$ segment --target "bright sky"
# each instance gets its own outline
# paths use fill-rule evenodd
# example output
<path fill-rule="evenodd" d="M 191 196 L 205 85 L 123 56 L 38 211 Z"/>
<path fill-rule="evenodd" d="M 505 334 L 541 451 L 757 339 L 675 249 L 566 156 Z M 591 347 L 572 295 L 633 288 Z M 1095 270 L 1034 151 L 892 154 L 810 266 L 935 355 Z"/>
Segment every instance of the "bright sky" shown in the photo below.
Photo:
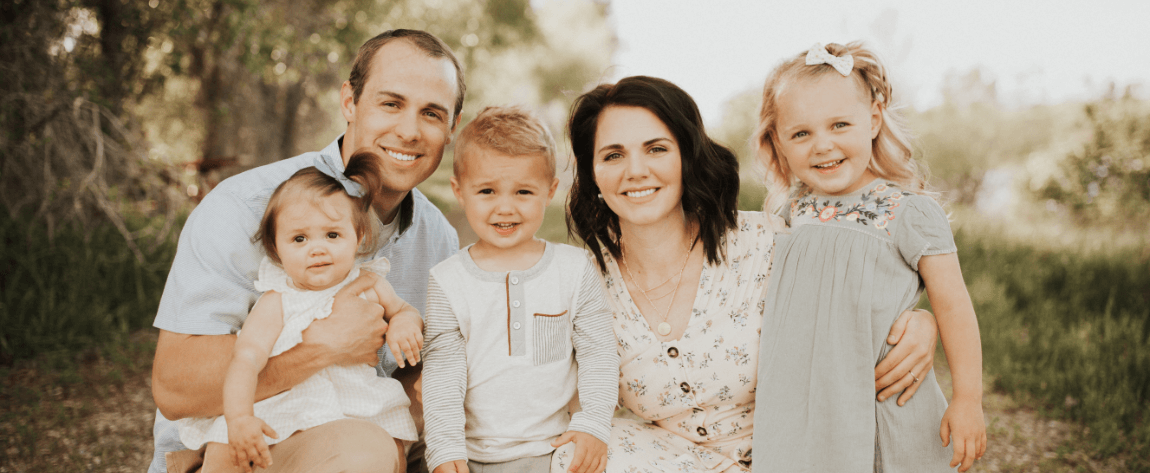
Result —
<path fill-rule="evenodd" d="M 614 68 L 606 75 L 615 79 L 631 75 L 652 75 L 670 80 L 694 96 L 707 122 L 717 124 L 725 101 L 744 90 L 761 87 L 767 73 L 780 59 L 807 50 L 817 42 L 841 42 L 862 39 L 877 49 L 889 66 L 902 100 L 922 109 L 941 102 L 940 86 L 949 72 L 964 73 L 976 67 L 997 81 L 999 99 L 1007 104 L 1052 103 L 1097 96 L 1112 79 L 1120 85 L 1141 83 L 1140 96 L 1150 97 L 1150 0 L 1043 1 L 1001 0 L 863 0 L 813 0 L 791 1 L 763 0 L 615 0 L 610 4 L 611 18 L 620 42 Z"/>

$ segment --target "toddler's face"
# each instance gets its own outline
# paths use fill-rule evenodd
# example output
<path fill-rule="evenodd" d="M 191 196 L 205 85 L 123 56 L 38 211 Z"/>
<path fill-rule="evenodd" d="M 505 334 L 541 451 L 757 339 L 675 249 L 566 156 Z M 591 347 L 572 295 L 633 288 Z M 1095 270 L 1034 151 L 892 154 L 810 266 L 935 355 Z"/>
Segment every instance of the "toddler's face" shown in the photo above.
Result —
<path fill-rule="evenodd" d="M 522 250 L 534 240 L 534 235 L 541 225 L 546 207 L 556 191 L 558 180 L 551 175 L 544 157 L 538 156 L 512 156 L 476 145 L 467 150 L 466 163 L 460 176 L 451 178 L 453 191 L 464 210 L 468 222 L 480 239 L 476 244 L 480 249 L 514 251 Z"/>
<path fill-rule="evenodd" d="M 341 282 L 353 267 L 358 246 L 358 240 L 351 218 L 353 210 L 351 199 L 344 194 L 338 192 L 313 202 L 308 199 L 302 199 L 285 204 L 277 217 L 275 242 L 277 251 L 283 267 L 296 287 L 303 290 L 322 290 Z"/>
<path fill-rule="evenodd" d="M 796 177 L 820 194 L 840 195 L 852 192 L 864 186 L 877 177 L 868 169 L 872 156 L 872 140 L 879 133 L 882 118 L 880 108 L 863 95 L 854 79 L 836 74 L 825 74 L 814 79 L 795 83 L 782 92 L 778 99 L 778 118 L 776 129 L 780 158 Z"/>

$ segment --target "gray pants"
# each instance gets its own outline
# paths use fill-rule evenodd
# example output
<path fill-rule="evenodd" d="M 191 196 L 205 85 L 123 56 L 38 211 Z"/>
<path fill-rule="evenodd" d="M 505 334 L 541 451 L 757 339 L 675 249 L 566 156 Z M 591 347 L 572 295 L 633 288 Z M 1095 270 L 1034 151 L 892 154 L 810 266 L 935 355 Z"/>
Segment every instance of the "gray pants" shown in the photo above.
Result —
<path fill-rule="evenodd" d="M 546 473 L 550 471 L 552 454 L 550 453 L 544 455 L 519 459 L 506 462 L 496 463 L 482 463 L 470 460 L 468 462 L 468 468 L 471 473 Z"/>

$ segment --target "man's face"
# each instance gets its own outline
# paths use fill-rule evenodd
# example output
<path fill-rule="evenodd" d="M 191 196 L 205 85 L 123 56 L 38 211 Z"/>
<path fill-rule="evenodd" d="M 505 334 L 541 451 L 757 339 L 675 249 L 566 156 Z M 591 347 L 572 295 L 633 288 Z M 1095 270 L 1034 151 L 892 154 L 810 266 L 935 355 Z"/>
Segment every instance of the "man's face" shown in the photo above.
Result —
<path fill-rule="evenodd" d="M 450 141 L 456 118 L 453 113 L 457 78 L 452 64 L 448 58 L 433 58 L 407 40 L 399 39 L 383 45 L 376 53 L 358 102 L 354 101 L 351 83 L 345 82 L 341 91 L 341 110 L 348 124 L 342 148 L 344 164 L 357 149 L 370 148 L 382 158 L 383 177 L 382 203 L 396 205 L 410 190 L 430 176 L 439 164 L 445 147 Z"/>

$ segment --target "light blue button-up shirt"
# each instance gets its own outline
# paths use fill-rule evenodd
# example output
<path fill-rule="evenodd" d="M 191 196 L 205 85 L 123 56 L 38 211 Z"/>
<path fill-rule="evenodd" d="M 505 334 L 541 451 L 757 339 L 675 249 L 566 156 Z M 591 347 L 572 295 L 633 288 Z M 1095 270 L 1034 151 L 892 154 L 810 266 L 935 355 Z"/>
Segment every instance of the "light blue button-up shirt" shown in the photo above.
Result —
<path fill-rule="evenodd" d="M 227 179 L 209 193 L 190 215 L 180 235 L 177 252 L 164 289 L 154 326 L 175 333 L 203 335 L 233 334 L 238 330 L 260 294 L 254 286 L 259 264 L 264 255 L 261 246 L 251 242 L 273 191 L 297 171 L 325 160 L 342 174 L 344 168 L 340 151 L 342 136 L 319 152 L 311 152 L 250 170 Z M 391 261 L 391 271 L 386 278 L 399 296 L 423 313 L 430 268 L 455 253 L 459 247 L 457 233 L 438 209 L 414 188 L 403 201 L 398 217 L 399 229 L 376 253 L 361 260 L 385 257 Z M 165 453 L 186 448 L 179 441 L 177 423 L 166 419 L 157 411 L 154 429 L 155 451 L 149 473 L 162 473 L 166 471 Z M 381 376 L 390 375 L 398 366 L 386 345 L 380 352 L 381 362 L 377 369 Z"/>

